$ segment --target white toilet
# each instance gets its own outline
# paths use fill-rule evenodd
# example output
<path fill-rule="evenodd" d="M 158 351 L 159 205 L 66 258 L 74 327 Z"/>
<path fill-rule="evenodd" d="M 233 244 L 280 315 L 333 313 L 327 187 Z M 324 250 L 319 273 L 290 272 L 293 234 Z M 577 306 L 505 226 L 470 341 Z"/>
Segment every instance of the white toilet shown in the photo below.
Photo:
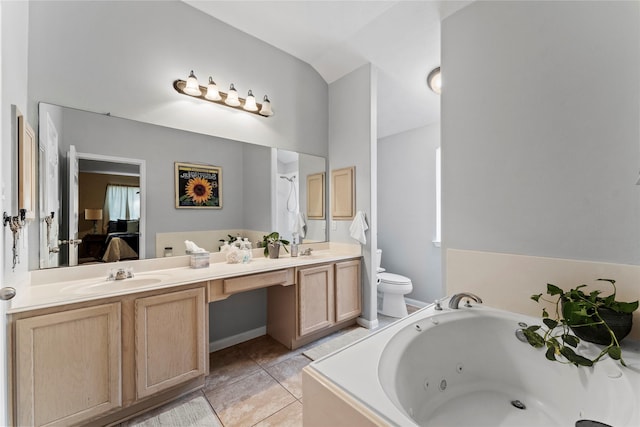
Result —
<path fill-rule="evenodd" d="M 381 259 L 382 249 L 377 249 L 377 282 L 378 304 L 378 313 L 388 316 L 398 318 L 404 317 L 408 315 L 404 295 L 411 292 L 413 288 L 411 280 L 409 278 L 396 274 L 385 272 L 385 268 L 381 268 Z"/>

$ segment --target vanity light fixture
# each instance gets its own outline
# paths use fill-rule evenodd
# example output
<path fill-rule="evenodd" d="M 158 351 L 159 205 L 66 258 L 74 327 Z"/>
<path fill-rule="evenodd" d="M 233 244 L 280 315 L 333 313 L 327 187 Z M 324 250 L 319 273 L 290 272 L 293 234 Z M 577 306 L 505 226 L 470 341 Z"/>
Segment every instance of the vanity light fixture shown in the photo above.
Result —
<path fill-rule="evenodd" d="M 427 83 L 430 89 L 440 96 L 442 87 L 441 72 L 440 67 L 437 67 L 430 72 L 427 78 Z"/>
<path fill-rule="evenodd" d="M 264 95 L 262 104 L 257 103 L 252 91 L 250 89 L 246 99 L 239 97 L 236 89 L 233 83 L 231 84 L 228 93 L 219 90 L 211 76 L 206 87 L 200 86 L 193 70 L 185 80 L 175 80 L 173 86 L 176 91 L 181 94 L 237 109 L 245 111 L 265 117 L 269 117 L 274 114 L 268 96 Z"/>
<path fill-rule="evenodd" d="M 255 98 L 252 92 L 253 91 L 249 89 L 247 97 L 245 101 L 244 109 L 248 111 L 258 111 L 258 109 Z"/>
<path fill-rule="evenodd" d="M 193 70 L 192 70 L 186 81 L 186 84 L 184 90 L 185 93 L 192 96 L 199 96 L 201 95 L 201 91 L 196 77 L 194 74 Z"/>
<path fill-rule="evenodd" d="M 261 110 L 260 110 L 259 114 L 265 116 L 272 116 L 273 114 L 273 110 L 272 112 L 270 101 L 267 95 L 264 95 L 262 106 Z"/>
<path fill-rule="evenodd" d="M 216 84 L 213 80 L 212 77 L 209 77 L 209 82 L 207 86 L 205 98 L 208 100 L 213 101 L 218 101 L 222 99 Z"/>
<path fill-rule="evenodd" d="M 237 91 L 235 88 L 233 83 L 231 83 L 229 90 L 229 91 L 225 100 L 225 104 L 230 105 L 228 106 L 236 107 L 241 105 Z"/>

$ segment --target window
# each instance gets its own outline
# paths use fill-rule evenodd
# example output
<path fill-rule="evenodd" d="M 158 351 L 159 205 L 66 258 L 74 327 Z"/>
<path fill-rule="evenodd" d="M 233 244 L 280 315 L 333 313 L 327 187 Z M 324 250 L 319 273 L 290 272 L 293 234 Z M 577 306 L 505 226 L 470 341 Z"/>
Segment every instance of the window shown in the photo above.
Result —
<path fill-rule="evenodd" d="M 104 206 L 105 216 L 108 221 L 114 221 L 120 219 L 140 219 L 140 188 L 136 187 L 111 184 L 107 186 Z"/>
<path fill-rule="evenodd" d="M 436 234 L 435 238 L 433 242 L 436 247 L 440 247 L 441 241 L 441 148 L 437 147 L 435 155 L 435 170 L 436 178 L 435 176 L 436 186 Z"/>

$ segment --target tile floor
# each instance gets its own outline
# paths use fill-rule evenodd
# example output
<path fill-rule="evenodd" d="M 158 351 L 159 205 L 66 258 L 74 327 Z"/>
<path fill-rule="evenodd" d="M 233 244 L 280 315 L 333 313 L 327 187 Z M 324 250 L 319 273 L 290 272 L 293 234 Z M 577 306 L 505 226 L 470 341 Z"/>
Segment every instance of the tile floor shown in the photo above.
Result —
<path fill-rule="evenodd" d="M 173 426 L 177 427 L 194 426 L 246 427 L 255 426 L 263 427 L 274 426 L 302 426 L 302 369 L 312 361 L 302 354 L 306 350 L 352 329 L 347 328 L 320 340 L 295 350 L 290 350 L 268 336 L 263 336 L 210 354 L 210 373 L 206 379 L 204 388 L 185 397 L 176 402 L 164 406 L 122 424 L 121 427 Z M 183 416 L 174 414 L 176 407 L 184 408 L 189 405 L 196 409 L 195 402 L 202 402 L 202 395 L 211 408 L 201 404 L 198 410 L 193 409 L 194 415 L 187 420 Z M 379 327 L 383 327 L 398 319 L 379 315 Z M 197 414 L 208 409 L 212 410 L 210 414 Z M 415 311 L 415 307 L 409 307 L 410 312 Z"/>

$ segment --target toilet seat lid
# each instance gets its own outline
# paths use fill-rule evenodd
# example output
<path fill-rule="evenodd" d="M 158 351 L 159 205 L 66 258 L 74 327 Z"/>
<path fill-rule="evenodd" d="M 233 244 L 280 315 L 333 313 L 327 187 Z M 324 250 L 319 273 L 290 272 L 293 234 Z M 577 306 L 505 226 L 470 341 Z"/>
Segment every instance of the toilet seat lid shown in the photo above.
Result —
<path fill-rule="evenodd" d="M 399 285 L 410 284 L 411 280 L 407 277 L 396 274 L 390 273 L 382 273 L 378 274 L 378 279 L 383 282 L 390 284 L 395 284 Z"/>

